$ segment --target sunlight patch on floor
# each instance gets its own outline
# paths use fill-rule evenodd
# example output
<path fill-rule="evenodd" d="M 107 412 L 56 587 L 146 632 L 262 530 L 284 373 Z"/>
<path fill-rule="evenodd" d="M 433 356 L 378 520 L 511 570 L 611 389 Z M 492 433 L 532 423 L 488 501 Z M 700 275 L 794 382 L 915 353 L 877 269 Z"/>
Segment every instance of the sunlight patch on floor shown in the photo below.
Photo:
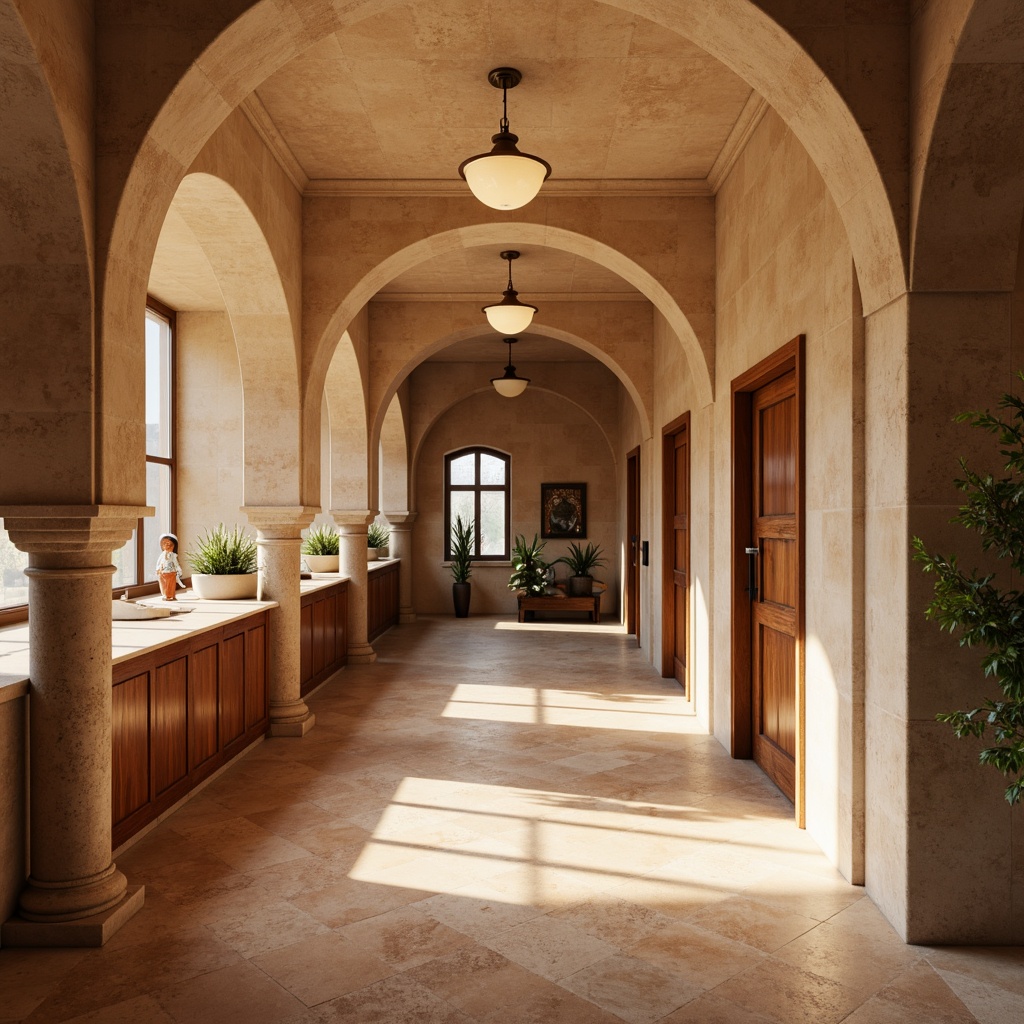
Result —
<path fill-rule="evenodd" d="M 472 684 L 458 684 L 441 717 L 492 721 L 673 734 L 704 734 L 705 730 L 697 722 L 691 705 L 682 696 L 666 695 L 609 694 L 542 688 Z"/>
<path fill-rule="evenodd" d="M 764 848 L 746 847 L 736 828 L 778 819 L 778 809 L 769 801 L 745 815 L 722 814 L 707 806 L 623 800 L 556 791 L 409 777 L 403 779 L 349 875 L 358 881 L 523 906 L 562 906 L 617 889 L 627 899 L 632 885 L 676 910 L 715 901 L 748 885 L 765 864 Z"/>

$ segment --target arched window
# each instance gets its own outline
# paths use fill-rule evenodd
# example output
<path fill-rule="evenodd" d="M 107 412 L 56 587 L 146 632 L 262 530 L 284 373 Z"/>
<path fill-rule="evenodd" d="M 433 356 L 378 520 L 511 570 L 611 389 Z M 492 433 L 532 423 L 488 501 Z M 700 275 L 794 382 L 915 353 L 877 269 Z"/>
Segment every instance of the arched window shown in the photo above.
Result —
<path fill-rule="evenodd" d="M 447 454 L 444 461 L 445 531 L 445 560 L 451 559 L 451 527 L 458 516 L 474 525 L 474 560 L 508 561 L 510 554 L 510 456 L 499 451 L 481 447 L 469 447 Z"/>

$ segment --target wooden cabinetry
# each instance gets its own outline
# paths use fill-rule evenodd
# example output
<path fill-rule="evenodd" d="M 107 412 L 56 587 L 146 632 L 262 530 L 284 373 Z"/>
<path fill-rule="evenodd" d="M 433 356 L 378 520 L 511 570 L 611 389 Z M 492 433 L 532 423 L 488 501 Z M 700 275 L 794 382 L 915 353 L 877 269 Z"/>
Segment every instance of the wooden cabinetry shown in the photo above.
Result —
<path fill-rule="evenodd" d="M 268 720 L 267 659 L 267 610 L 135 656 L 114 666 L 112 702 L 112 796 L 113 846 L 119 846 L 266 731 Z"/>
<path fill-rule="evenodd" d="M 399 621 L 399 583 L 400 562 L 396 560 L 377 567 L 371 566 L 368 574 L 367 597 L 367 624 L 368 640 L 373 640 Z"/>
<path fill-rule="evenodd" d="M 324 588 L 302 595 L 300 606 L 301 695 L 304 696 L 346 664 L 348 640 L 347 622 L 348 618 L 348 581 L 341 581 Z"/>

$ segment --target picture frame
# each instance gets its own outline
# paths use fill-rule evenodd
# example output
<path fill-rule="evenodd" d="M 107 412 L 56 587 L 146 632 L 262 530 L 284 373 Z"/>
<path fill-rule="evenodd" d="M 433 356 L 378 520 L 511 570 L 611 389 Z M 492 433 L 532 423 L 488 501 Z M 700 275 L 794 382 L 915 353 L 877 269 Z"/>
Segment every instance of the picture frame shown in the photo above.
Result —
<path fill-rule="evenodd" d="M 586 483 L 573 482 L 569 483 L 541 483 L 541 538 L 585 538 L 587 534 L 586 513 Z"/>

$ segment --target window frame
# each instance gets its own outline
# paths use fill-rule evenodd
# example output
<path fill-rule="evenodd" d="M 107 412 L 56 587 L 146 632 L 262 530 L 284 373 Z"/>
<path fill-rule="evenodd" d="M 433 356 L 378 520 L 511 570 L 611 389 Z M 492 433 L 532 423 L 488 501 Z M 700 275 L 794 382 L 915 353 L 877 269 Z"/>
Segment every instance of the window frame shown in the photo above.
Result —
<path fill-rule="evenodd" d="M 451 539 L 451 495 L 453 491 L 474 493 L 474 551 L 472 562 L 508 562 L 511 557 L 511 454 L 485 446 L 472 445 L 447 453 L 444 457 L 443 479 L 445 536 L 444 545 L 444 559 L 449 562 L 452 558 Z M 480 550 L 480 539 L 481 494 L 483 492 L 504 492 L 504 553 L 493 555 L 481 555 Z M 505 467 L 505 484 L 480 484 L 480 469 L 481 455 L 487 455 L 503 462 Z M 453 462 L 470 454 L 474 455 L 474 484 L 451 484 L 451 466 Z"/>
<path fill-rule="evenodd" d="M 176 311 L 147 294 L 146 311 L 154 313 L 168 323 L 170 351 L 168 411 L 169 431 L 169 457 L 150 455 L 147 450 L 145 457 L 146 467 L 152 464 L 169 467 L 170 480 L 168 489 L 170 509 L 170 532 L 176 533 L 176 478 L 177 418 L 176 414 L 177 398 L 177 356 Z M 159 593 L 159 581 L 146 581 L 145 552 L 145 517 L 139 517 L 135 533 L 135 583 L 113 588 L 112 593 L 114 598 L 129 594 L 138 596 Z"/>

